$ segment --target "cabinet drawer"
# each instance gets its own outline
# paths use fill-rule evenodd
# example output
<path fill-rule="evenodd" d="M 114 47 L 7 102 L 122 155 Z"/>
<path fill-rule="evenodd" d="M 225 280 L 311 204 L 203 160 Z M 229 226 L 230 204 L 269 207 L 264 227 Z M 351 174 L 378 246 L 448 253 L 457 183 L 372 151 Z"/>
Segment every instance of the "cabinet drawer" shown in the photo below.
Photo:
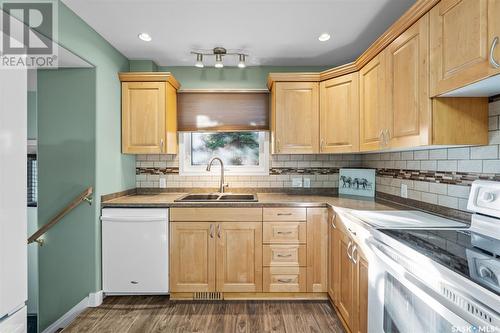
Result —
<path fill-rule="evenodd" d="M 306 243 L 306 222 L 263 222 L 263 243 L 280 243 L 291 244 Z"/>
<path fill-rule="evenodd" d="M 263 292 L 306 292 L 306 268 L 302 267 L 264 267 L 263 272 Z"/>
<path fill-rule="evenodd" d="M 306 245 L 263 245 L 263 266 L 306 266 L 307 257 L 306 256 Z"/>
<path fill-rule="evenodd" d="M 172 208 L 170 211 L 170 221 L 188 221 L 192 222 L 197 221 L 204 221 L 223 222 L 227 221 L 250 222 L 255 222 L 262 221 L 262 208 L 205 208 Z"/>
<path fill-rule="evenodd" d="M 306 208 L 263 208 L 263 217 L 264 221 L 306 221 Z"/>

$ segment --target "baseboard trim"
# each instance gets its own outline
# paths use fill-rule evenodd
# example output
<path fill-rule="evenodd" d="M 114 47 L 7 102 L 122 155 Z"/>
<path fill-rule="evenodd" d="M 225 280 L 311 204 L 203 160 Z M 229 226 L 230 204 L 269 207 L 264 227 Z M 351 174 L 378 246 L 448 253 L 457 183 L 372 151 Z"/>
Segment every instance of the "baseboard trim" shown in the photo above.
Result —
<path fill-rule="evenodd" d="M 58 330 L 66 327 L 82 312 L 89 307 L 96 307 L 101 305 L 105 294 L 101 291 L 97 291 L 99 292 L 91 293 L 72 308 L 57 320 L 44 330 L 42 333 L 54 333 Z"/>
<path fill-rule="evenodd" d="M 97 307 L 101 305 L 105 296 L 104 297 L 104 293 L 102 290 L 94 293 L 90 293 L 89 295 L 89 299 L 88 306 L 91 307 Z"/>

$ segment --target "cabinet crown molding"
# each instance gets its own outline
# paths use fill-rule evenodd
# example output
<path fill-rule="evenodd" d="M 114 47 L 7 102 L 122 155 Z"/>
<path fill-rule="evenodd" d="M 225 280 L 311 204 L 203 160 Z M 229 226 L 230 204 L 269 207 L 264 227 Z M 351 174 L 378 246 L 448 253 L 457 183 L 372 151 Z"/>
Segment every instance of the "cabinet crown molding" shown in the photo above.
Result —
<path fill-rule="evenodd" d="M 178 90 L 180 88 L 180 84 L 171 72 L 119 72 L 119 78 L 121 82 L 160 82 L 164 81 L 170 83 L 174 88 Z"/>

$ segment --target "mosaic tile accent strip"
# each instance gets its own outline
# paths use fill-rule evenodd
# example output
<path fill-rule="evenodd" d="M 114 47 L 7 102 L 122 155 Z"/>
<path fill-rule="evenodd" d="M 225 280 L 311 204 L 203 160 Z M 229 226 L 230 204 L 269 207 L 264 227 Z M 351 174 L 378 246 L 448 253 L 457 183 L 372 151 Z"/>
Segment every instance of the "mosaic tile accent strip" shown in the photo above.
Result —
<path fill-rule="evenodd" d="M 377 169 L 377 175 L 379 176 L 390 177 L 400 179 L 404 179 L 422 181 L 436 183 L 457 184 L 470 186 L 473 181 L 478 180 L 483 180 L 500 181 L 500 174 L 480 174 L 476 173 L 454 172 L 431 171 L 394 169 Z"/>
<path fill-rule="evenodd" d="M 271 175 L 296 175 L 300 174 L 309 175 L 320 175 L 339 174 L 339 168 L 270 168 L 269 173 Z M 175 174 L 179 174 L 179 168 L 175 168 L 147 167 L 136 167 L 136 175 L 140 175 L 144 174 L 149 175 L 160 175 Z"/>

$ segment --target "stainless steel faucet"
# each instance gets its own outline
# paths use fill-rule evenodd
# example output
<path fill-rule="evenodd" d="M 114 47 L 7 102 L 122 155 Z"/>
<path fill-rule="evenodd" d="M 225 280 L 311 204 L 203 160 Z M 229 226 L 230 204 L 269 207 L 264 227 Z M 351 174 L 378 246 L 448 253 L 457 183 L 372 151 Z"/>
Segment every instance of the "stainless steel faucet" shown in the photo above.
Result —
<path fill-rule="evenodd" d="M 224 189 L 229 185 L 225 184 L 224 183 L 224 165 L 222 160 L 218 157 L 212 157 L 209 161 L 206 168 L 206 171 L 210 171 L 212 165 L 215 160 L 219 161 L 221 170 L 220 181 L 219 189 L 219 193 L 224 193 Z"/>

